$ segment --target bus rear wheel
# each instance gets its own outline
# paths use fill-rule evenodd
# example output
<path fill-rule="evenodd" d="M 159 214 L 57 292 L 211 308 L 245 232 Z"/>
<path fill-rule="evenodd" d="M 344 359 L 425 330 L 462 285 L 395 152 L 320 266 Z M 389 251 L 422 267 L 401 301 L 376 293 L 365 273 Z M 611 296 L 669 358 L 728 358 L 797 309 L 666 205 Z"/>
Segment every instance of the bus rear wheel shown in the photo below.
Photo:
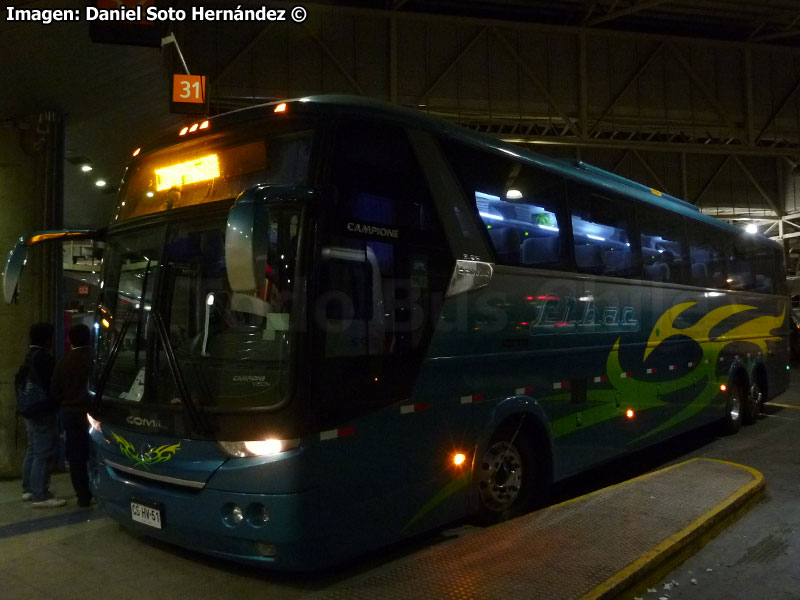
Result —
<path fill-rule="evenodd" d="M 480 505 L 479 517 L 482 522 L 488 524 L 506 520 L 522 514 L 531 508 L 534 495 L 533 490 L 536 481 L 535 472 L 534 452 L 530 443 L 518 429 L 499 430 L 490 441 L 477 468 L 477 481 Z"/>
<path fill-rule="evenodd" d="M 743 413 L 743 424 L 751 424 L 755 423 L 762 408 L 763 400 L 763 393 L 757 377 L 754 378 L 749 391 Z"/>

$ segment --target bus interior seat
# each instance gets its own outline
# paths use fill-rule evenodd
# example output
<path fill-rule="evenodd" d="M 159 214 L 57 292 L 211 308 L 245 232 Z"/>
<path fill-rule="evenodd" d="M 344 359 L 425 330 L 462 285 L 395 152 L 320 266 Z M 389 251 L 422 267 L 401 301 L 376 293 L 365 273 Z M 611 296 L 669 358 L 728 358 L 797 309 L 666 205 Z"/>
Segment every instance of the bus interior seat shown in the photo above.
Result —
<path fill-rule="evenodd" d="M 602 271 L 603 267 L 603 259 L 601 253 L 601 248 L 599 244 L 588 242 L 582 242 L 576 236 L 575 253 L 576 265 L 583 271 L 598 272 Z"/>
<path fill-rule="evenodd" d="M 772 278 L 759 274 L 755 274 L 755 291 L 766 293 L 773 293 Z"/>
<path fill-rule="evenodd" d="M 522 263 L 528 265 L 532 265 L 553 264 L 558 262 L 560 245 L 560 238 L 556 236 L 540 237 L 526 239 L 522 246 Z"/>
<path fill-rule="evenodd" d="M 498 259 L 501 263 L 510 264 L 518 264 L 520 256 L 520 235 L 517 229 L 510 227 L 494 227 L 488 230 L 492 244 Z"/>
<path fill-rule="evenodd" d="M 623 274 L 630 271 L 632 260 L 630 248 L 619 243 L 605 252 L 605 274 L 611 275 L 614 274 Z"/>
<path fill-rule="evenodd" d="M 670 280 L 670 273 L 669 266 L 664 263 L 654 263 L 656 264 L 646 265 L 644 268 L 645 280 L 667 282 Z"/>
<path fill-rule="evenodd" d="M 691 267 L 691 271 L 692 281 L 699 284 L 704 285 L 708 279 L 708 271 L 707 267 L 705 263 L 693 263 Z"/>

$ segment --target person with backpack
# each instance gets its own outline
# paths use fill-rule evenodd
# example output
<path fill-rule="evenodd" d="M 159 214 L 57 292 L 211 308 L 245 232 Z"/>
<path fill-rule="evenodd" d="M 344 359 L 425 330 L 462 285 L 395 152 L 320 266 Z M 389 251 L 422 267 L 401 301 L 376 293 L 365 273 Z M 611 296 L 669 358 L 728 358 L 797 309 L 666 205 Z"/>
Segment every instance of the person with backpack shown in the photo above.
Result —
<path fill-rule="evenodd" d="M 68 337 L 72 350 L 57 362 L 51 381 L 51 391 L 53 398 L 60 407 L 63 426 L 66 434 L 66 457 L 68 462 L 72 484 L 76 493 L 78 507 L 90 507 L 92 498 L 88 475 L 88 465 L 90 450 L 90 440 L 86 415 L 89 409 L 89 400 L 87 387 L 92 358 L 90 346 L 91 332 L 87 325 L 78 323 L 69 328 Z"/>
<path fill-rule="evenodd" d="M 55 364 L 51 351 L 53 346 L 54 328 L 51 323 L 36 323 L 29 330 L 30 346 L 23 365 L 20 369 L 15 380 L 17 395 L 17 411 L 23 418 L 26 424 L 28 439 L 27 449 L 23 463 L 22 499 L 32 501 L 32 506 L 38 508 L 49 508 L 62 506 L 67 502 L 63 499 L 54 497 L 49 488 L 51 464 L 56 455 L 58 439 L 57 417 L 58 407 L 50 393 L 50 383 Z"/>

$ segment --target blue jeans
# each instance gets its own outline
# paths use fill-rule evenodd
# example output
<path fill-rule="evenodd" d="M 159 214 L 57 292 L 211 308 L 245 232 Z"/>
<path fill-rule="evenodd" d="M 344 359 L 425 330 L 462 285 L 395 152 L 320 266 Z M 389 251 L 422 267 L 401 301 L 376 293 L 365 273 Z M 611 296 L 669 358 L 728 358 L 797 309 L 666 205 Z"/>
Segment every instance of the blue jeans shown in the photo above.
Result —
<path fill-rule="evenodd" d="M 31 492 L 33 502 L 44 500 L 50 497 L 49 486 L 51 467 L 51 463 L 57 452 L 57 443 L 58 433 L 56 415 L 54 414 L 34 419 L 25 418 L 28 437 L 27 449 L 23 464 L 23 492 Z"/>

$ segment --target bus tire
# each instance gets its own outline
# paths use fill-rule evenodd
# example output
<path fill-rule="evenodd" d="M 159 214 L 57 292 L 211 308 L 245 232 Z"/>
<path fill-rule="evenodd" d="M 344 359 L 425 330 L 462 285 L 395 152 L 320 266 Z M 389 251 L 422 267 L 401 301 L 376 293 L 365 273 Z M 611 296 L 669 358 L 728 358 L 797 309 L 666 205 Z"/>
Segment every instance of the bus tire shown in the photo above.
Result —
<path fill-rule="evenodd" d="M 742 422 L 747 425 L 755 423 L 762 408 L 763 400 L 763 393 L 757 376 L 755 376 L 752 381 L 742 413 Z"/>
<path fill-rule="evenodd" d="M 499 429 L 491 439 L 477 467 L 477 487 L 479 498 L 479 520 L 484 524 L 490 524 L 510 519 L 525 513 L 532 508 L 535 497 L 535 487 L 537 483 L 534 447 L 521 430 L 514 427 Z"/>
<path fill-rule="evenodd" d="M 729 384 L 726 402 L 726 413 L 722 423 L 722 431 L 724 435 L 731 435 L 738 432 L 742 423 L 742 415 L 745 399 L 747 394 L 745 385 L 743 385 L 742 379 L 737 377 Z"/>

